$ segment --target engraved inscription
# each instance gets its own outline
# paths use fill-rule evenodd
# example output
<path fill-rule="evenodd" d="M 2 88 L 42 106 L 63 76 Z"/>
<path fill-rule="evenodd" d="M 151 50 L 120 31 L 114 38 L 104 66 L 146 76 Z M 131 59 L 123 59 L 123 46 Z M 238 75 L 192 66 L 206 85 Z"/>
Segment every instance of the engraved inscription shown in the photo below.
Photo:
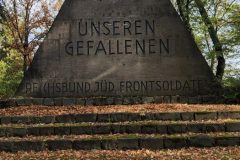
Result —
<path fill-rule="evenodd" d="M 112 55 L 131 54 L 140 55 L 140 56 L 157 54 L 162 55 L 170 55 L 171 50 L 170 48 L 173 44 L 172 39 L 161 37 L 156 36 L 157 27 L 156 25 L 157 21 L 153 20 L 123 20 L 101 21 L 87 21 L 81 20 L 77 24 L 77 28 L 79 40 L 72 41 L 66 42 L 65 47 L 65 53 L 70 56 L 95 55 Z"/>

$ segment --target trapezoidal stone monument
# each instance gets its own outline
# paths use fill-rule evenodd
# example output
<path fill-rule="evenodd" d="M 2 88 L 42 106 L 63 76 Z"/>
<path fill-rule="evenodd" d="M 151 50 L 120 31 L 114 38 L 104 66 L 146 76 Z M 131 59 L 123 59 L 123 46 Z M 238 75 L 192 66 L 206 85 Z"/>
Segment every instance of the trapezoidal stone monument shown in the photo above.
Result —
<path fill-rule="evenodd" d="M 190 34 L 186 29 L 173 6 L 169 0 L 66 0 L 63 5 L 50 30 L 34 57 L 33 61 L 18 89 L 16 96 L 45 98 L 43 97 L 83 97 L 150 96 L 162 96 L 181 95 L 186 96 L 207 95 L 215 91 L 215 82 L 213 74 Z"/>

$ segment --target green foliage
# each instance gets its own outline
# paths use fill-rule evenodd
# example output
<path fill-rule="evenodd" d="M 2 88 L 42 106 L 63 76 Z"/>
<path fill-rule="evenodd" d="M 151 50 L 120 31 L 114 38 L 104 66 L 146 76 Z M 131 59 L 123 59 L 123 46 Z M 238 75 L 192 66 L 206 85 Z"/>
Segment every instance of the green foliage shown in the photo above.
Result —
<path fill-rule="evenodd" d="M 23 76 L 22 67 L 22 60 L 20 54 L 17 53 L 13 51 L 9 51 L 11 52 L 7 57 L 0 61 L 0 99 L 5 98 L 12 97 L 14 94 Z"/>
<path fill-rule="evenodd" d="M 22 78 L 23 73 L 22 72 L 22 63 L 21 54 L 20 54 L 13 50 L 10 50 L 6 49 L 5 44 L 5 40 L 7 39 L 11 39 L 11 33 L 10 35 L 8 31 L 7 33 L 7 29 L 0 23 L 0 99 L 5 98 L 12 97 L 14 94 Z M 4 18 L 0 19 L 3 20 L 4 20 Z"/>
<path fill-rule="evenodd" d="M 240 41 L 240 1 L 232 0 L 201 0 L 204 4 L 204 8 L 205 8 L 213 26 L 216 33 L 223 47 L 223 52 L 226 62 L 226 68 L 223 82 L 227 86 L 231 85 L 235 85 L 235 83 L 230 83 L 229 77 L 233 77 L 236 78 L 236 75 L 240 75 Z M 188 13 L 191 30 L 197 44 L 203 54 L 208 62 L 209 65 L 213 72 L 215 72 L 217 63 L 216 54 L 211 38 L 209 34 L 208 27 L 204 23 L 195 3 L 194 2 L 196 1 L 178 0 L 184 3 L 182 7 L 186 10 L 185 13 Z M 177 10 L 180 7 L 176 6 Z M 177 4 L 175 0 L 172 1 Z"/>
<path fill-rule="evenodd" d="M 229 77 L 224 80 L 225 86 L 230 87 L 236 88 L 240 88 L 240 78 Z"/>

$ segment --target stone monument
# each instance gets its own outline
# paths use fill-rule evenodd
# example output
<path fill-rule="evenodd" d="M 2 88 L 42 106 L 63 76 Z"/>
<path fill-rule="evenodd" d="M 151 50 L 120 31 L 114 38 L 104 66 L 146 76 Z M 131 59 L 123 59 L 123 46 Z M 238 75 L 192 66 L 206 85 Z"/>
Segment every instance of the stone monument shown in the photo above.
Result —
<path fill-rule="evenodd" d="M 180 95 L 187 96 L 206 95 L 214 92 L 215 88 L 215 84 L 214 76 L 203 56 L 200 52 L 191 35 L 187 30 L 173 6 L 169 0 L 66 0 L 63 5 L 50 30 L 35 55 L 32 63 L 18 89 L 16 96 L 44 98 L 49 97 L 53 98 L 64 97 L 104 97 L 163 96 Z"/>

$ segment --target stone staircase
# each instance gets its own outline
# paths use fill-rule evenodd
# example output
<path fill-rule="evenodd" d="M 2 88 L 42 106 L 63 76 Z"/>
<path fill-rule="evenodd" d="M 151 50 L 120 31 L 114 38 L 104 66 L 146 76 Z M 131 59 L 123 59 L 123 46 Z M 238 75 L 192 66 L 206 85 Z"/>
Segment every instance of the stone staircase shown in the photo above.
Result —
<path fill-rule="evenodd" d="M 187 147 L 202 147 L 225 146 L 231 146 L 240 145 L 240 111 L 228 111 L 224 112 L 179 112 L 157 113 L 120 113 L 98 114 L 74 114 L 51 116 L 4 116 L 0 117 L 1 126 L 0 129 L 0 151 L 14 152 L 19 151 L 63 150 L 71 149 L 75 150 L 88 150 L 95 149 L 114 150 L 118 149 L 125 150 L 129 149 L 133 150 L 142 149 L 167 149 Z"/>

